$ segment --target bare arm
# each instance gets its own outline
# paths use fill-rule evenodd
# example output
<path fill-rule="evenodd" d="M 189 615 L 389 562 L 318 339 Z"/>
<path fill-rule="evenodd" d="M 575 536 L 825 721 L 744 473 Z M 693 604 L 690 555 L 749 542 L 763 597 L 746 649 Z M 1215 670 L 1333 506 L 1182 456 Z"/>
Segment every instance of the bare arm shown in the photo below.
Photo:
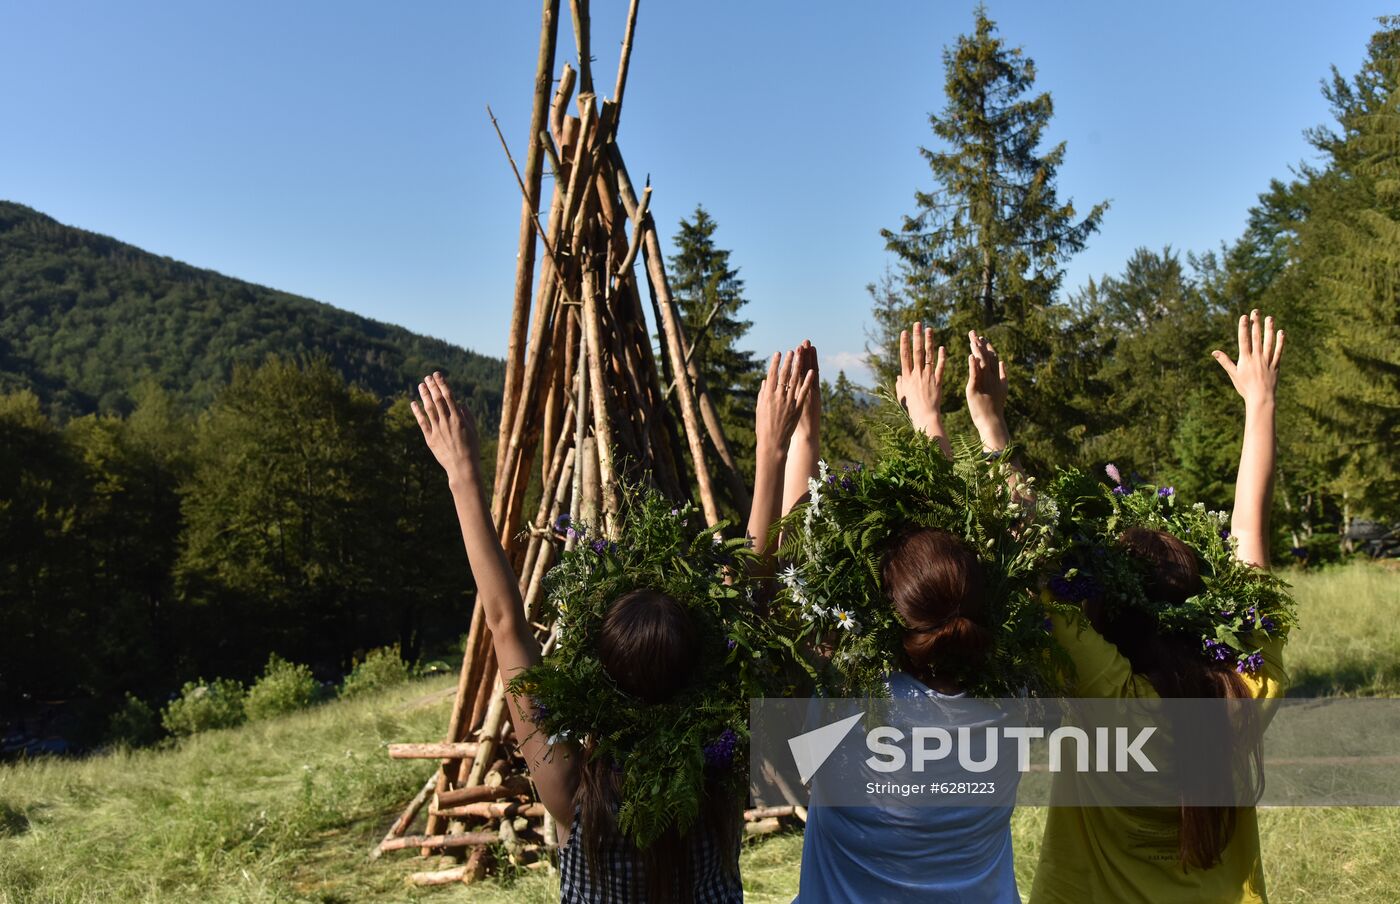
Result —
<path fill-rule="evenodd" d="M 969 331 L 970 354 L 968 360 L 969 373 L 966 394 L 967 405 L 985 452 L 1000 454 L 1010 445 L 1010 435 L 1004 413 L 1009 391 L 1009 379 L 1005 363 L 988 340 L 974 331 Z M 1014 458 L 1005 462 L 1012 472 L 1007 481 L 1016 502 L 1029 503 L 1034 498 L 1021 465 Z"/>
<path fill-rule="evenodd" d="M 982 441 L 984 452 L 1001 452 L 1009 445 L 1010 437 L 1004 414 L 1009 390 L 1009 381 L 1005 364 L 985 337 L 972 330 L 969 334 L 970 353 L 968 360 L 969 375 L 965 392 L 969 413 Z"/>
<path fill-rule="evenodd" d="M 1269 568 L 1270 515 L 1276 453 L 1275 430 L 1275 393 L 1285 336 L 1282 330 L 1275 331 L 1273 317 L 1261 317 L 1256 309 L 1238 321 L 1238 360 L 1233 363 L 1225 352 L 1217 350 L 1211 354 L 1223 368 L 1245 403 L 1245 427 L 1230 530 L 1236 541 L 1236 556 L 1242 561 L 1263 569 Z"/>
<path fill-rule="evenodd" d="M 769 576 L 774 572 L 772 526 L 777 521 L 782 500 L 784 474 L 787 464 L 788 447 L 805 402 L 812 395 L 815 372 L 810 370 L 799 382 L 795 350 L 789 352 L 785 359 L 775 353 L 770 361 L 768 374 L 759 390 L 756 408 L 755 478 L 751 512 L 747 530 L 760 560 L 754 576 Z"/>
<path fill-rule="evenodd" d="M 434 373 L 418 386 L 422 404 L 415 402 L 411 406 L 430 449 L 446 471 L 477 591 L 477 604 L 483 607 L 502 680 L 508 683 L 517 673 L 539 662 L 542 650 L 525 618 L 517 581 L 499 542 L 491 519 L 479 463 L 478 444 L 472 416 L 454 401 L 442 375 Z M 574 793 L 577 783 L 576 761 L 562 745 L 553 748 L 534 725 L 531 701 L 508 694 L 508 702 L 520 745 L 543 804 L 564 827 L 572 823 Z"/>
<path fill-rule="evenodd" d="M 946 352 L 943 346 L 934 347 L 932 331 L 923 329 L 921 322 L 914 322 L 911 339 L 910 331 L 901 331 L 899 343 L 901 372 L 896 381 L 896 395 L 907 411 L 914 426 L 936 441 L 947 458 L 953 459 L 953 450 L 941 417 L 942 381 L 946 359 Z"/>
<path fill-rule="evenodd" d="M 797 348 L 797 377 L 799 381 L 806 379 L 808 372 L 812 374 L 813 390 L 802 406 L 801 414 L 789 443 L 783 485 L 781 512 L 785 516 L 808 494 L 808 481 L 818 476 L 821 430 L 821 393 L 816 350 L 808 340 Z"/>

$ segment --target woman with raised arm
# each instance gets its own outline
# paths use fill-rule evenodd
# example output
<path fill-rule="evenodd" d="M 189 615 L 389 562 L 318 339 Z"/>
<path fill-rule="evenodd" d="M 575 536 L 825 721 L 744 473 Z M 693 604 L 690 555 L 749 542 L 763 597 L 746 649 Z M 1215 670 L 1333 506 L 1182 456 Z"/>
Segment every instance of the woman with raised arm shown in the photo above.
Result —
<path fill-rule="evenodd" d="M 721 543 L 692 510 L 647 495 L 625 514 L 643 523 L 634 533 L 666 550 L 627 548 L 630 526 L 624 524 L 617 542 L 599 536 L 566 555 L 554 599 L 561 636 L 558 649 L 542 662 L 540 646 L 525 616 L 517 583 L 495 534 L 487 503 L 472 416 L 456 403 L 440 373 L 424 378 L 412 408 L 429 447 L 447 473 L 477 589 L 477 604 L 483 606 L 520 748 L 541 801 L 559 825 L 562 902 L 741 902 L 738 858 L 746 777 L 729 718 L 747 718 L 748 698 L 733 661 L 725 660 L 725 626 L 752 616 L 741 589 L 725 584 L 724 568 L 742 542 Z M 793 353 L 781 368 L 776 357 L 759 395 L 757 433 L 761 449 L 785 448 L 812 380 L 797 380 Z M 596 711 L 606 696 L 611 704 L 592 718 L 616 723 L 560 726 L 560 718 Z M 582 683 L 591 681 L 584 702 L 576 699 Z M 662 559 L 685 557 L 684 569 Z"/>
<path fill-rule="evenodd" d="M 899 901 L 1018 902 L 1012 858 L 1010 816 L 1016 778 L 1013 766 L 986 777 L 999 786 L 1000 805 L 917 806 L 892 804 L 850 806 L 835 802 L 818 776 L 814 786 L 804 838 L 799 902 Z M 997 715 L 972 698 L 970 691 L 984 684 L 996 638 L 983 591 L 984 570 L 978 554 L 964 538 L 949 530 L 904 523 L 893 526 L 882 546 L 883 555 L 878 603 L 900 624 L 898 649 L 886 652 L 900 666 L 883 674 L 884 691 L 898 702 L 930 708 L 951 725 L 990 725 Z M 895 389 L 914 427 L 935 443 L 937 481 L 951 485 L 953 448 L 943 427 L 940 406 L 946 352 L 919 323 L 901 335 L 901 371 Z M 801 534 L 803 517 L 819 518 L 841 493 L 856 493 L 858 482 L 884 479 L 862 471 L 833 472 L 818 462 L 820 412 L 806 409 L 786 455 L 785 508 L 791 508 L 813 488 L 807 511 L 796 510 L 783 528 Z M 986 453 L 1001 452 L 1010 440 L 1003 414 L 1007 391 L 1007 373 L 990 343 L 972 333 L 966 397 Z M 823 616 L 836 621 L 832 632 L 814 642 L 830 656 L 835 644 L 862 630 L 839 599 L 827 599 Z M 791 597 L 804 590 L 795 568 L 781 576 Z M 815 369 L 815 350 L 804 342 L 802 366 Z M 756 536 L 764 536 L 768 523 L 750 525 Z M 1006 491 L 1002 484 L 997 509 L 1004 512 Z M 804 607 L 819 605 L 814 599 L 803 599 Z"/>
<path fill-rule="evenodd" d="M 1171 487 L 1131 487 L 1112 465 L 1107 472 L 1116 485 L 1106 498 L 1112 517 L 1085 515 L 1081 536 L 1091 536 L 1099 524 L 1097 539 L 1049 587 L 1058 599 L 1079 604 L 1079 612 L 1052 615 L 1053 634 L 1073 660 L 1076 676 L 1071 695 L 1088 698 L 1217 698 L 1227 700 L 1270 700 L 1283 696 L 1286 680 L 1280 655 L 1294 614 L 1279 581 L 1266 573 L 1269 565 L 1269 519 L 1275 455 L 1275 393 L 1285 334 L 1256 311 L 1238 321 L 1238 359 L 1214 352 L 1245 404 L 1244 436 L 1232 515 L 1226 530 L 1223 514 L 1178 503 Z M 1085 901 L 1143 902 L 1262 902 L 1266 898 L 1255 807 L 1183 805 L 1176 807 L 1051 807 L 1031 895 L 1032 904 L 1078 904 Z M 1221 734 L 1220 750 L 1176 750 L 1197 780 L 1212 772 L 1253 801 L 1261 791 L 1259 740 L 1273 707 L 1240 707 L 1241 722 Z M 1067 507 L 1093 495 L 1077 474 L 1060 477 L 1058 485 L 1075 484 L 1058 503 Z M 1065 773 L 1056 782 L 1078 781 Z"/>

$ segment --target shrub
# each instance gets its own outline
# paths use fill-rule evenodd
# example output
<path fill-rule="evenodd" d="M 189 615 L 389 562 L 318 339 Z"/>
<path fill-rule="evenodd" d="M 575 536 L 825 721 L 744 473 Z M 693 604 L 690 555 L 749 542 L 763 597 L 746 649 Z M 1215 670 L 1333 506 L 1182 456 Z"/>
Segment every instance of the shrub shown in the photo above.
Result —
<path fill-rule="evenodd" d="M 318 684 L 307 666 L 289 662 L 272 653 L 262 675 L 248 690 L 244 704 L 245 715 L 250 719 L 263 719 L 306 707 L 312 702 L 318 689 Z"/>
<path fill-rule="evenodd" d="M 229 679 L 219 679 L 212 682 L 201 681 L 188 682 L 183 686 L 180 696 L 167 705 L 162 713 L 162 724 L 172 735 L 185 736 L 208 730 L 236 726 L 245 720 L 244 708 L 245 690 L 240 682 Z"/>
<path fill-rule="evenodd" d="M 146 746 L 159 739 L 161 732 L 161 724 L 158 716 L 151 706 L 128 692 L 125 696 L 125 702 L 112 713 L 108 721 L 106 737 L 108 742 L 136 747 Z"/>
<path fill-rule="evenodd" d="M 408 679 L 410 672 L 408 664 L 402 659 L 398 645 L 371 650 L 362 660 L 357 660 L 351 671 L 345 678 L 341 686 L 340 697 L 346 698 L 398 684 Z"/>

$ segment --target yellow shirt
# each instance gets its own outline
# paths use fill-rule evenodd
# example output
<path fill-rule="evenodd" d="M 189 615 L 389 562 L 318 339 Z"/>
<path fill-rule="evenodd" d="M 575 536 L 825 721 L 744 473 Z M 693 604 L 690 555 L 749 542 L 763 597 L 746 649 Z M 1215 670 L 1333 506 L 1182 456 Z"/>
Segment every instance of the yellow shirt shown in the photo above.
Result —
<path fill-rule="evenodd" d="M 1173 808 L 1051 807 L 1030 896 L 1030 904 L 1136 904 L 1207 904 L 1211 902 L 1259 904 L 1266 902 L 1256 809 L 1239 808 L 1235 831 L 1218 864 L 1209 870 L 1183 868 L 1178 859 L 1179 811 Z M 1127 659 L 1080 616 L 1052 617 L 1052 633 L 1074 662 L 1077 675 L 1071 694 L 1085 698 L 1139 698 L 1159 696 L 1146 677 L 1133 673 Z M 1281 698 L 1287 680 L 1280 659 L 1285 638 L 1279 635 L 1262 648 L 1264 665 L 1256 674 L 1243 676 L 1256 700 Z"/>

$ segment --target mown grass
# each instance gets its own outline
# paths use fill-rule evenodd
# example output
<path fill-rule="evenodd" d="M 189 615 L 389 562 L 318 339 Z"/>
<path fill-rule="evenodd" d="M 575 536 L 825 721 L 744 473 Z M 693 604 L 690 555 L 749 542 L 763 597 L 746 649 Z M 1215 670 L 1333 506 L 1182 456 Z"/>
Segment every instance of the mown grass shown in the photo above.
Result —
<path fill-rule="evenodd" d="M 1400 566 L 1359 562 L 1320 571 L 1285 573 L 1299 605 L 1301 627 L 1291 638 L 1284 654 L 1291 682 L 1290 696 L 1348 695 L 1353 696 L 1400 696 Z"/>
<path fill-rule="evenodd" d="M 425 764 L 389 761 L 383 747 L 389 742 L 436 737 L 445 723 L 453 680 L 444 676 L 234 729 L 200 734 L 168 749 L 114 752 L 78 760 L 41 760 L 0 767 L 0 904 L 168 902 L 248 902 L 472 901 L 484 904 L 557 901 L 556 880 L 543 874 L 421 891 L 404 885 L 407 873 L 437 867 L 439 860 L 395 853 L 371 864 L 365 856 L 424 776 Z M 1400 572 L 1359 564 L 1323 572 L 1291 575 L 1305 625 L 1289 645 L 1288 658 L 1297 693 L 1400 694 Z M 1400 808 L 1292 808 L 1261 811 L 1262 851 L 1272 900 L 1284 902 L 1392 902 L 1400 885 Z M 747 845 L 741 862 L 749 901 L 789 901 L 796 890 L 802 835 L 790 832 Z M 1018 882 L 1028 891 L 1044 823 L 1044 810 L 1024 809 L 1013 817 Z"/>

